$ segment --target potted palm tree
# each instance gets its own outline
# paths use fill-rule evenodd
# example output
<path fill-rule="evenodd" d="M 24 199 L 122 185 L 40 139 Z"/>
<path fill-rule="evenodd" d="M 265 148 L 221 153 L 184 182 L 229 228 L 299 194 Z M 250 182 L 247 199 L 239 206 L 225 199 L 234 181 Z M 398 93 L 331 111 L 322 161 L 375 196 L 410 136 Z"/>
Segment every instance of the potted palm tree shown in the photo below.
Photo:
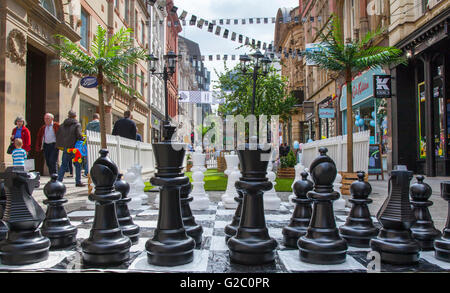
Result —
<path fill-rule="evenodd" d="M 345 43 L 340 20 L 336 15 L 332 15 L 329 30 L 325 32 L 321 31 L 318 36 L 322 43 L 318 46 L 318 50 L 302 52 L 306 59 L 321 68 L 335 73 L 338 76 L 344 77 L 347 85 L 347 104 L 348 109 L 347 121 L 348 129 L 351 129 L 354 122 L 350 110 L 353 98 L 352 91 L 352 78 L 358 73 L 368 69 L 377 68 L 387 65 L 393 64 L 406 63 L 406 59 L 403 55 L 403 51 L 397 48 L 389 46 L 380 46 L 374 45 L 375 41 L 382 37 L 384 32 L 380 29 L 374 32 L 368 32 L 364 38 Z M 353 157 L 353 135 L 352 131 L 348 131 L 347 136 L 347 173 L 342 173 L 344 183 L 347 178 L 358 178 L 354 172 Z"/>
<path fill-rule="evenodd" d="M 186 168 L 186 172 L 190 172 L 193 165 L 191 154 L 187 154 L 186 156 L 187 162 Z"/>
<path fill-rule="evenodd" d="M 66 37 L 62 35 L 55 35 L 57 43 L 50 45 L 59 52 L 61 59 L 59 61 L 63 70 L 70 73 L 80 76 L 89 76 L 96 77 L 98 83 L 97 87 L 99 100 L 99 104 L 101 143 L 103 149 L 107 149 L 106 140 L 106 133 L 104 100 L 104 90 L 103 86 L 108 82 L 133 96 L 141 96 L 135 89 L 128 85 L 125 81 L 135 77 L 127 72 L 125 69 L 141 60 L 148 60 L 148 54 L 146 50 L 141 48 L 137 48 L 133 46 L 133 30 L 122 28 L 112 36 L 108 37 L 106 29 L 99 25 L 89 50 L 90 54 L 82 50 L 79 45 L 71 41 Z"/>

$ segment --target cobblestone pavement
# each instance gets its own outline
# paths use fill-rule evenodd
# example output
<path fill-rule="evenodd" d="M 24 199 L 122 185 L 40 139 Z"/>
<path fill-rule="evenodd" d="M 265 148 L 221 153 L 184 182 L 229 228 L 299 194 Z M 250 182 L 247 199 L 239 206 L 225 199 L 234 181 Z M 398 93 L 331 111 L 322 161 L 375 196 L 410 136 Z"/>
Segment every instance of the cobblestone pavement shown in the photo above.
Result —
<path fill-rule="evenodd" d="M 447 219 L 448 207 L 447 202 L 440 197 L 440 183 L 446 180 L 450 180 L 450 177 L 425 178 L 425 182 L 429 184 L 432 188 L 433 192 L 430 199 L 434 204 L 429 208 L 437 229 L 442 230 L 444 227 Z M 76 210 L 85 205 L 87 198 L 87 186 L 82 188 L 75 187 L 75 182 L 74 178 L 65 178 L 64 182 L 67 188 L 66 198 L 68 199 L 68 203 L 66 205 L 66 209 L 68 212 Z M 369 181 L 372 186 L 372 193 L 370 197 L 373 199 L 373 203 L 369 207 L 371 214 L 375 216 L 388 195 L 388 177 L 386 174 L 384 180 L 376 180 L 376 176 L 370 176 Z M 33 194 L 34 198 L 44 207 L 43 202 L 45 196 L 43 193 L 43 186 L 51 179 L 48 177 L 41 177 L 41 185 Z M 216 202 L 220 201 L 223 191 L 209 191 L 208 194 L 211 201 Z M 284 201 L 288 201 L 288 197 L 292 193 L 288 192 L 277 192 L 278 196 Z M 157 192 L 149 192 L 149 203 L 153 203 Z M 87 179 L 82 177 L 82 181 L 87 184 Z M 411 182 L 411 184 L 416 183 L 415 177 Z M 344 196 L 342 197 L 347 200 L 351 196 Z M 149 180 L 149 178 L 144 178 L 145 182 Z"/>

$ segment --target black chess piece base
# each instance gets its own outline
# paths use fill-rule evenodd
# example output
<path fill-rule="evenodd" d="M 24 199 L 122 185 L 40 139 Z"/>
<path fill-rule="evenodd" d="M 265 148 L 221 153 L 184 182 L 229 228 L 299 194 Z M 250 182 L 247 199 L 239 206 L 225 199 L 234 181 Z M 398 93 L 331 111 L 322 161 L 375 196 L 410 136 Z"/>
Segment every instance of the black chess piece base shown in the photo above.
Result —
<path fill-rule="evenodd" d="M 122 263 L 130 259 L 130 255 L 129 250 L 131 246 L 130 238 L 123 236 L 121 228 L 117 224 L 115 202 L 96 202 L 96 206 L 95 217 L 93 227 L 99 227 L 96 229 L 92 229 L 90 237 L 82 242 L 82 253 L 83 261 L 90 264 L 105 265 L 113 265 Z M 119 196 L 118 193 L 113 193 L 115 198 Z"/>
<path fill-rule="evenodd" d="M 39 229 L 32 231 L 10 231 L 7 236 L 7 239 L 0 242 L 0 252 L 1 250 L 0 259 L 2 264 L 7 265 L 25 265 L 44 261 L 48 259 L 50 245 L 50 241 L 47 237 L 43 237 Z"/>
<path fill-rule="evenodd" d="M 4 223 L 0 221 L 0 241 L 4 240 L 4 238 L 5 240 L 8 232 L 8 229 L 6 225 Z"/>
<path fill-rule="evenodd" d="M 275 250 L 278 245 L 275 239 L 269 236 L 264 217 L 263 196 L 263 191 L 271 190 L 272 182 L 257 182 L 237 181 L 236 188 L 244 190 L 243 204 L 242 209 L 241 220 L 235 236 L 231 237 L 227 242 L 229 249 L 230 260 L 235 263 L 247 265 L 259 265 L 273 262 L 275 258 Z"/>
<path fill-rule="evenodd" d="M 409 265 L 417 263 L 420 257 L 419 255 L 420 247 L 417 241 L 414 240 L 409 230 L 395 230 L 383 228 L 380 231 L 378 236 L 370 241 L 370 246 L 372 250 L 380 253 L 381 258 L 381 262 L 396 265 Z"/>
<path fill-rule="evenodd" d="M 447 262 L 450 262 L 450 239 L 448 238 L 442 238 L 440 239 L 436 239 L 434 243 L 435 257 L 440 260 Z"/>

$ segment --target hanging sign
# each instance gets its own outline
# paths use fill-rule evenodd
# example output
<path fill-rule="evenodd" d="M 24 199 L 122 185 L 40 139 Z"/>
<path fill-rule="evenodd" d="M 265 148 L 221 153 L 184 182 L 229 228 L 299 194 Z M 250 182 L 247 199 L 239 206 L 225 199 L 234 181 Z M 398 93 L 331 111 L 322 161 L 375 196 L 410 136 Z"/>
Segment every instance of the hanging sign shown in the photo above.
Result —
<path fill-rule="evenodd" d="M 96 77 L 91 77 L 90 76 L 82 78 L 80 82 L 81 86 L 85 87 L 86 88 L 94 88 L 98 86 L 98 82 Z"/>
<path fill-rule="evenodd" d="M 391 87 L 391 75 L 375 75 L 373 76 L 374 80 L 374 92 L 373 94 L 375 98 L 391 98 L 391 92 L 392 94 Z"/>
<path fill-rule="evenodd" d="M 335 109 L 333 108 L 319 108 L 319 118 L 324 118 L 322 119 L 329 118 L 334 118 L 335 116 Z"/>

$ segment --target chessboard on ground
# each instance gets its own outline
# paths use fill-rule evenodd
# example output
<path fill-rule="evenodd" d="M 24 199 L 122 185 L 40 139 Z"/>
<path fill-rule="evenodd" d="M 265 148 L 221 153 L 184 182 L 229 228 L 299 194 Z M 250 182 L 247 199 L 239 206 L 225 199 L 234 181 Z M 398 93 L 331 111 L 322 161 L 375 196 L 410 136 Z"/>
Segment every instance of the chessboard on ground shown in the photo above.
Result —
<path fill-rule="evenodd" d="M 316 265 L 305 263 L 300 261 L 298 249 L 286 248 L 283 244 L 282 228 L 288 225 L 294 206 L 283 202 L 279 211 L 266 211 L 265 217 L 270 236 L 276 239 L 278 243 L 275 262 L 270 264 L 257 266 L 248 266 L 230 263 L 228 248 L 225 242 L 224 227 L 232 221 L 235 210 L 225 209 L 221 202 L 217 203 L 212 202 L 207 210 L 193 212 L 197 223 L 203 226 L 203 240 L 201 246 L 195 249 L 193 262 L 184 265 L 172 267 L 162 267 L 148 264 L 145 248 L 146 241 L 152 237 L 157 224 L 158 210 L 152 206 L 144 205 L 141 210 L 132 210 L 131 213 L 135 224 L 139 225 L 141 230 L 139 242 L 130 248 L 130 260 L 120 266 L 108 267 L 91 266 L 83 263 L 81 255 L 81 242 L 89 236 L 93 221 L 94 211 L 83 208 L 68 213 L 71 223 L 78 228 L 76 245 L 67 249 L 51 250 L 48 259 L 42 262 L 21 266 L 9 266 L 0 264 L 0 271 L 29 271 L 82 272 L 86 271 L 151 272 L 178 272 L 185 273 L 189 272 L 204 273 L 253 273 L 328 272 L 356 272 L 365 273 L 370 262 L 367 258 L 370 248 L 359 248 L 349 247 L 345 263 L 337 265 Z M 420 260 L 418 264 L 410 266 L 397 266 L 381 264 L 381 272 L 439 272 L 450 271 L 450 263 L 443 262 L 434 258 L 434 251 L 420 252 Z M 348 212 L 335 211 L 336 223 L 338 227 L 345 223 Z M 372 217 L 376 225 L 380 226 L 376 218 Z"/>

